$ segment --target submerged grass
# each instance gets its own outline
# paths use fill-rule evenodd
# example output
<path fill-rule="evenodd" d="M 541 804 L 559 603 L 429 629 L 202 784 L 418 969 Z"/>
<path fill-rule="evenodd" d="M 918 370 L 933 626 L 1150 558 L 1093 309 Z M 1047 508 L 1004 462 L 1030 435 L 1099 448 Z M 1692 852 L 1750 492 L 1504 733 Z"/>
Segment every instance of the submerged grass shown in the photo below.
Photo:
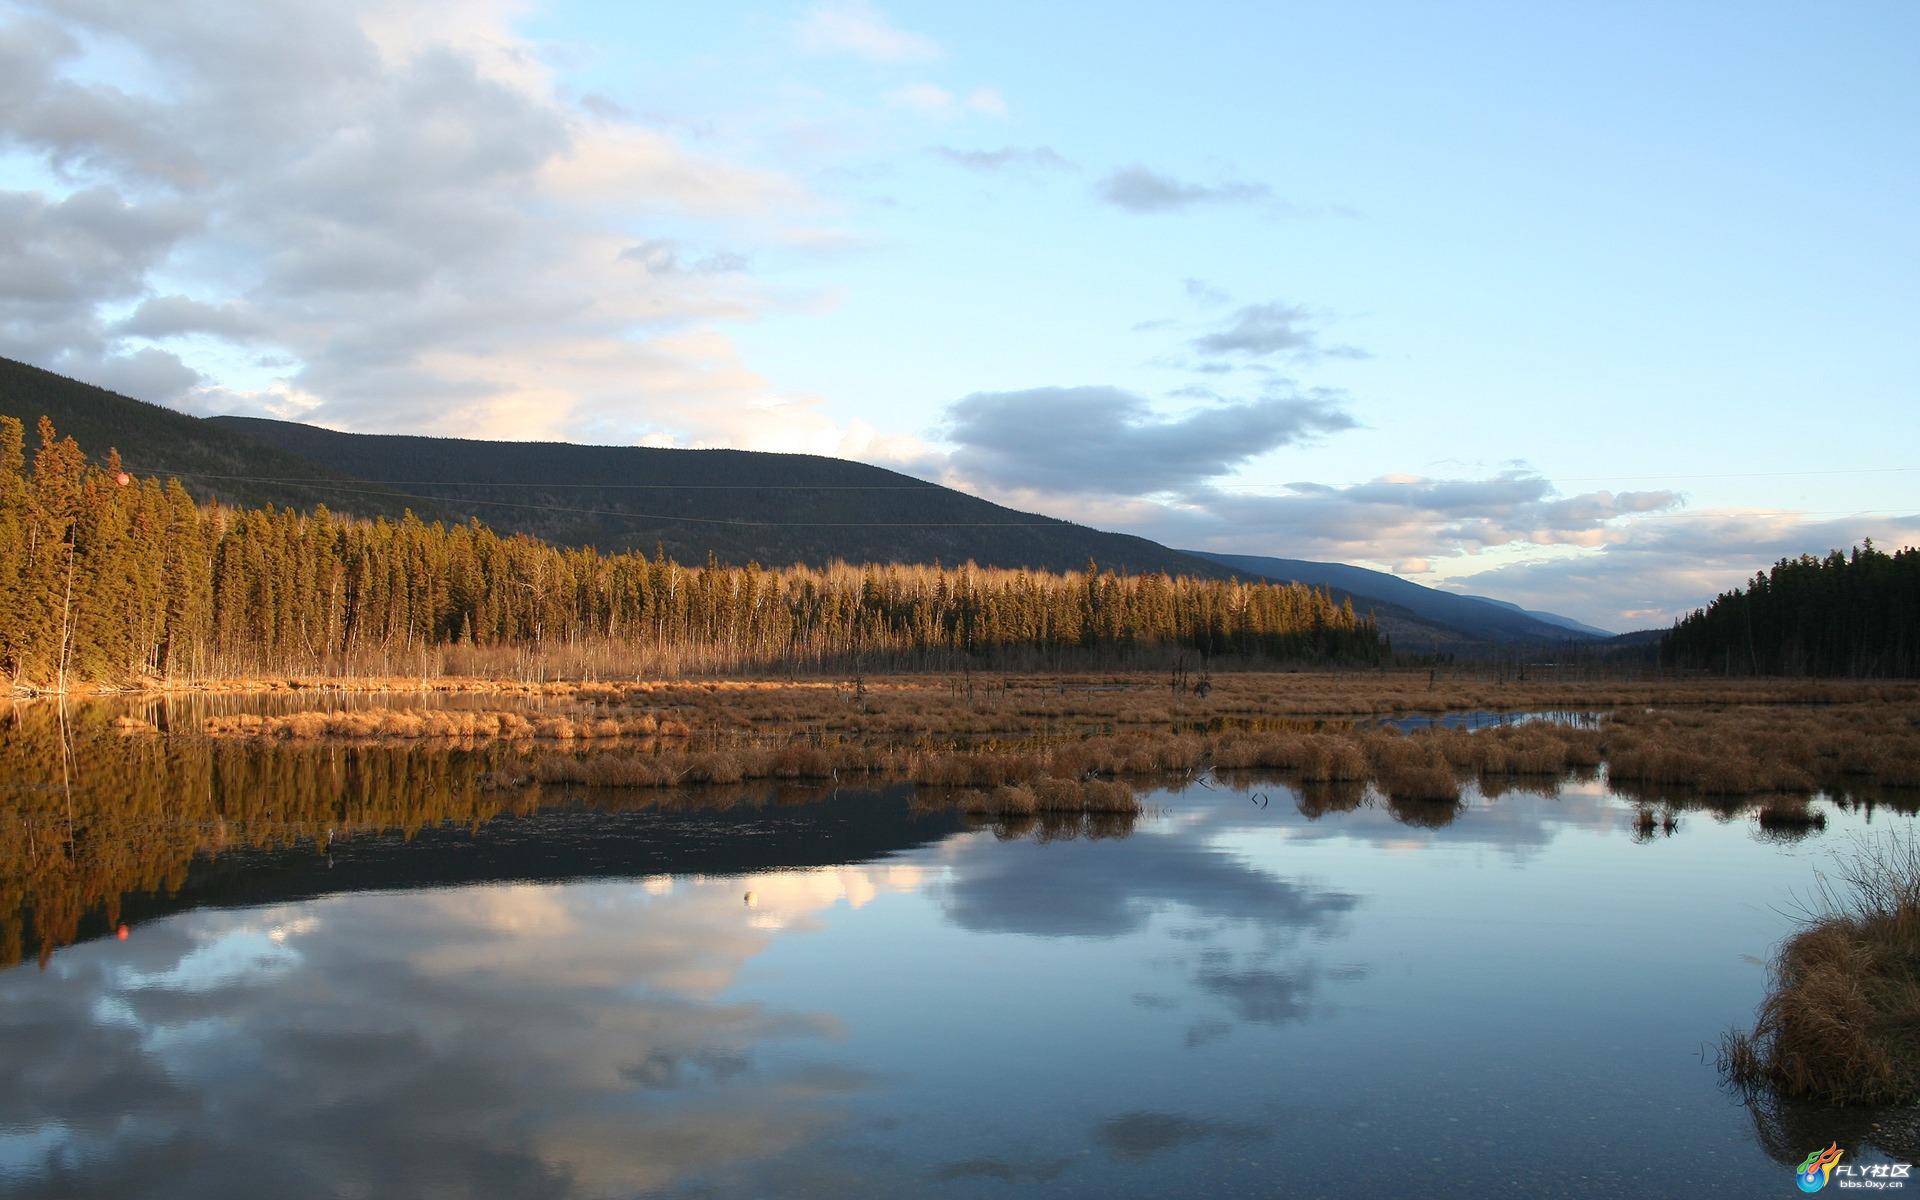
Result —
<path fill-rule="evenodd" d="M 1723 1039 L 1719 1064 L 1729 1080 L 1749 1093 L 1830 1104 L 1907 1104 L 1920 1102 L 1920 838 L 1909 832 L 1856 840 L 1832 878 L 1824 875 L 1808 908 L 1804 927 L 1782 945 L 1772 966 L 1772 983 L 1751 1032 L 1731 1031 Z"/>

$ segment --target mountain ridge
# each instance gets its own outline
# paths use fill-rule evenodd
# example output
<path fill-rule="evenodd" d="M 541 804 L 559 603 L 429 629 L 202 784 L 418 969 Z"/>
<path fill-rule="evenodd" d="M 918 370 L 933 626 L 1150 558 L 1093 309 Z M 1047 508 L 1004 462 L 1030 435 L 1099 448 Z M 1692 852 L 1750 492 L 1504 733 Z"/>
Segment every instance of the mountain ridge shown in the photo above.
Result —
<path fill-rule="evenodd" d="M 686 562 L 714 558 L 727 563 L 961 563 L 1055 571 L 1097 565 L 1127 572 L 1301 582 L 1330 589 L 1374 614 L 1397 647 L 1413 650 L 1468 650 L 1476 645 L 1575 640 L 1612 636 L 1557 614 L 1532 612 L 1505 601 L 1448 593 L 1348 564 L 1179 550 L 1133 535 L 1104 531 L 1005 506 L 883 467 L 827 456 L 719 449 L 694 450 L 341 432 L 290 421 L 233 415 L 198 417 L 125 396 L 17 361 L 0 358 L 0 412 L 32 425 L 44 413 L 96 457 L 115 447 L 130 471 L 179 477 L 195 498 L 228 504 L 330 509 L 355 516 L 397 518 L 409 510 L 425 521 L 459 523 L 475 517 L 501 533 L 526 533 L 558 544 L 665 552 Z"/>
<path fill-rule="evenodd" d="M 1587 642 L 1615 636 L 1555 614 L 1536 614 L 1509 602 L 1442 591 L 1382 572 L 1347 564 L 1201 551 L 1186 552 L 1261 578 L 1327 587 L 1352 598 L 1357 609 L 1373 607 L 1399 649 L 1447 649 L 1459 643 L 1515 644 L 1558 642 Z"/>
<path fill-rule="evenodd" d="M 230 505 L 325 506 L 348 515 L 395 518 L 410 510 L 424 520 L 457 523 L 476 517 L 503 534 L 526 533 L 566 545 L 665 551 L 685 561 L 816 565 L 828 562 L 961 563 L 1052 571 L 1082 568 L 1090 561 L 1114 570 L 1227 579 L 1232 571 L 1141 538 L 1020 511 L 881 467 L 822 456 L 731 450 L 690 450 L 347 433 L 291 422 L 239 416 L 196 417 L 0 357 L 0 411 L 32 427 L 43 413 L 96 459 L 113 447 L 134 473 L 178 477 L 196 498 Z"/>
<path fill-rule="evenodd" d="M 496 529 L 609 550 L 662 548 L 680 559 L 718 558 L 731 563 L 938 562 L 1054 570 L 1079 568 L 1090 560 L 1117 570 L 1223 577 L 1223 568 L 1132 535 L 1107 532 L 1004 506 L 882 467 L 824 456 L 721 449 L 697 450 L 350 433 L 262 418 L 227 416 L 207 419 L 214 426 L 362 481 L 397 481 L 449 511 L 477 516 Z"/>

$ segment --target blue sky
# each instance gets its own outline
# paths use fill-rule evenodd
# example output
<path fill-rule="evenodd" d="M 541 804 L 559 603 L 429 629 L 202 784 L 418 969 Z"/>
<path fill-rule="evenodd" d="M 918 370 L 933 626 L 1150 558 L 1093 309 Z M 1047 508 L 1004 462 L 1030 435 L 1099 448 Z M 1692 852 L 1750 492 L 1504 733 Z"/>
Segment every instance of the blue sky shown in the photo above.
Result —
<path fill-rule="evenodd" d="M 1906 4 L 1472 5 L 543 4 L 206 3 L 184 15 L 113 0 L 0 4 L 0 199 L 11 211 L 0 275 L 0 351 L 195 411 L 261 411 L 350 428 L 812 450 L 892 465 L 1022 506 L 1202 548 L 1359 562 L 1624 628 L 1664 622 L 1782 554 L 1920 540 L 1920 462 L 1907 443 L 1920 360 L 1920 10 Z"/>

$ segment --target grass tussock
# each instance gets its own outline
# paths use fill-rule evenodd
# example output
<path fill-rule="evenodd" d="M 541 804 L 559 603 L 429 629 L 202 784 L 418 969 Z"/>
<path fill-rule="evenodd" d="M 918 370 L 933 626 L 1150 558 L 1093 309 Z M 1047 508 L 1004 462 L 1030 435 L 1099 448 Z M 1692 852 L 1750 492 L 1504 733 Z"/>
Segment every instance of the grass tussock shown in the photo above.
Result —
<path fill-rule="evenodd" d="M 1771 985 L 1751 1032 L 1733 1031 L 1724 1037 L 1719 1062 L 1728 1079 L 1748 1092 L 1830 1104 L 1908 1104 L 1920 1102 L 1920 839 L 1909 833 L 1856 841 L 1834 878 L 1823 877 L 1802 929 L 1782 945 L 1773 964 Z"/>
<path fill-rule="evenodd" d="M 1804 797 L 1780 797 L 1759 806 L 1756 818 L 1762 834 L 1775 840 L 1793 841 L 1825 829 L 1827 823 L 1825 813 Z"/>
<path fill-rule="evenodd" d="M 966 811 L 999 816 L 1056 812 L 1137 814 L 1141 809 L 1134 791 L 1124 784 L 1079 770 L 1084 754 L 1062 755 L 1059 762 L 1044 753 L 905 752 L 879 747 L 844 745 L 829 747 L 801 745 L 692 752 L 656 747 L 635 752 L 557 753 L 536 757 L 528 777 L 535 782 L 618 788 L 665 788 L 693 784 L 726 784 L 762 779 L 827 780 L 866 778 L 905 778 Z"/>
<path fill-rule="evenodd" d="M 1636 809 L 1633 824 L 1633 839 L 1638 842 L 1650 842 L 1657 836 L 1671 837 L 1679 828 L 1679 816 L 1669 808 L 1641 804 Z"/>
<path fill-rule="evenodd" d="M 1136 815 L 1142 811 L 1141 801 L 1131 789 L 1111 781 L 1044 778 L 1029 784 L 999 786 L 989 791 L 965 791 L 956 798 L 957 807 L 970 814 L 999 817 L 1089 813 Z"/>
<path fill-rule="evenodd" d="M 1460 801 L 1461 785 L 1458 769 L 1450 757 L 1449 749 L 1459 740 L 1459 736 L 1402 736 L 1383 734 L 1370 736 L 1365 743 L 1376 786 L 1395 805 L 1427 805 L 1452 806 Z"/>
<path fill-rule="evenodd" d="M 1888 788 L 1920 785 L 1920 711 L 1905 704 L 1883 703 L 1797 710 L 1758 705 L 1625 712 L 1613 715 L 1602 728 L 1601 747 L 1612 784 L 1634 789 L 1675 789 L 1705 796 L 1809 795 L 1820 790 L 1837 790 L 1866 780 Z"/>
<path fill-rule="evenodd" d="M 539 740 L 554 741 L 599 740 L 634 737 L 686 737 L 690 731 L 684 723 L 643 714 L 622 716 L 551 714 L 505 710 L 368 708 L 306 711 L 269 715 L 246 713 L 208 717 L 202 727 L 209 736 L 291 740 Z"/>

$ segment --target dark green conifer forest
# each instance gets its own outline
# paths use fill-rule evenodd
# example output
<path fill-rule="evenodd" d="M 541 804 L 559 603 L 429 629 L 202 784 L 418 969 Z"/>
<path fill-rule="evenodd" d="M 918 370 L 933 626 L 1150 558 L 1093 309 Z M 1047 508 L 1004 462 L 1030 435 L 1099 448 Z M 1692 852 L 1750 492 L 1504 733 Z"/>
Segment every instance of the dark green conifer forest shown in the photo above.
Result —
<path fill-rule="evenodd" d="M 1678 622 L 1662 642 L 1661 655 L 1664 665 L 1750 675 L 1869 677 L 1911 677 L 1920 674 L 1920 549 L 1904 549 L 1888 555 L 1868 542 L 1846 554 L 1836 550 L 1822 558 L 1783 559 L 1768 572 L 1756 575 L 1745 588 L 1726 593 Z"/>
<path fill-rule="evenodd" d="M 112 453 L 98 465 L 43 417 L 30 455 L 21 421 L 0 417 L 0 668 L 16 687 L 65 687 L 75 683 L 313 673 L 397 673 L 448 668 L 538 670 L 564 662 L 632 672 L 956 667 L 968 663 L 1142 665 L 1156 652 L 1300 660 L 1378 661 L 1386 652 L 1372 619 L 1305 586 L 1082 571 L 1053 573 L 940 566 L 686 566 L 657 554 L 557 547 L 526 536 L 501 537 L 477 521 L 449 526 L 413 517 L 362 519 L 276 508 L 233 508 L 197 503 L 177 481 L 132 477 Z"/>

